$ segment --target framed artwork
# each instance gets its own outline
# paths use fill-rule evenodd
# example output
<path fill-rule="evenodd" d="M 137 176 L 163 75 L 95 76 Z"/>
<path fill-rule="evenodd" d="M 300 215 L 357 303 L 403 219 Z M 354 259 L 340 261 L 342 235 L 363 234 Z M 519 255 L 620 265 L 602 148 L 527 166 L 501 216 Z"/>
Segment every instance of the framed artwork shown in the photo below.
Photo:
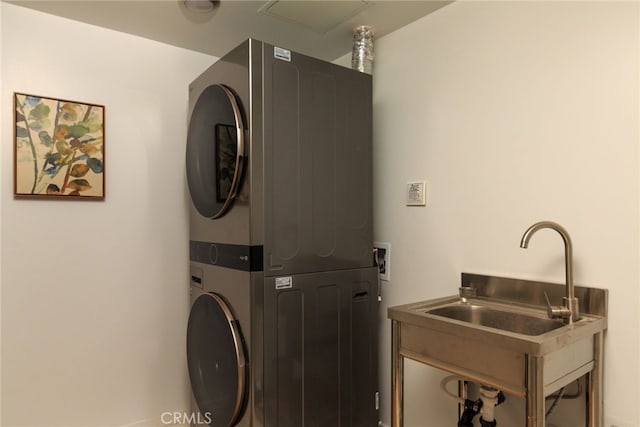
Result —
<path fill-rule="evenodd" d="M 105 141 L 104 122 L 105 106 L 19 93 L 14 93 L 14 197 L 103 200 L 105 196 Z"/>

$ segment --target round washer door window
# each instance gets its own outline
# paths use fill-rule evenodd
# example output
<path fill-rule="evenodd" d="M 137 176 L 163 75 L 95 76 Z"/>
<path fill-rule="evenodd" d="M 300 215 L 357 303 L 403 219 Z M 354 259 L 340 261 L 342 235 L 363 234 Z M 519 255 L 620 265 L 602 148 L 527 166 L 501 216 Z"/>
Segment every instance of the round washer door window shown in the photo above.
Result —
<path fill-rule="evenodd" d="M 187 337 L 187 351 L 188 367 L 192 390 L 201 414 L 211 420 L 211 427 L 230 427 L 236 424 L 243 412 L 247 386 L 247 372 L 246 357 L 241 332 L 238 323 L 227 304 L 218 294 L 206 293 L 197 298 L 192 307 L 188 322 Z"/>
<path fill-rule="evenodd" d="M 188 185 L 192 201 L 200 214 L 207 218 L 213 219 L 221 217 L 228 210 L 236 196 L 242 175 L 244 154 L 244 124 L 239 104 L 233 92 L 224 85 L 216 84 L 206 88 L 199 97 L 194 107 L 188 127 L 186 164 Z"/>

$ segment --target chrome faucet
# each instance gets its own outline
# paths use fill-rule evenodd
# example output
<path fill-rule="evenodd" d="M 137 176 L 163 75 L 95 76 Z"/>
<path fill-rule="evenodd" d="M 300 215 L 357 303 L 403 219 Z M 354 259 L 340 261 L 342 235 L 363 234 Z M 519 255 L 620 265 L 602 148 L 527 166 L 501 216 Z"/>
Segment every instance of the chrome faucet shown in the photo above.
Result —
<path fill-rule="evenodd" d="M 575 296 L 573 280 L 572 251 L 572 243 L 569 235 L 566 229 L 557 223 L 549 221 L 542 221 L 533 225 L 526 230 L 522 237 L 520 245 L 521 248 L 527 248 L 532 235 L 542 228 L 549 228 L 555 230 L 560 234 L 564 242 L 565 252 L 565 257 L 566 295 L 563 299 L 563 307 L 552 307 L 548 297 L 545 293 L 548 310 L 548 314 L 550 318 L 562 318 L 566 323 L 570 324 L 580 319 L 579 306 L 578 300 Z"/>

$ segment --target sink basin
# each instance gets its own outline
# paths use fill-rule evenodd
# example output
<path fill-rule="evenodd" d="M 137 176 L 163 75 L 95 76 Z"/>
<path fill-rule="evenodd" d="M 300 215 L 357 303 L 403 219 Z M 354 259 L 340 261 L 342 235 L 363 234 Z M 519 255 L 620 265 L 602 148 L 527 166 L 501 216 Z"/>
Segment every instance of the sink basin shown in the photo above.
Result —
<path fill-rule="evenodd" d="M 426 310 L 425 313 L 465 322 L 484 326 L 500 330 L 504 330 L 520 334 L 532 336 L 537 336 L 559 328 L 563 326 L 563 322 L 546 318 L 537 317 L 513 311 L 500 310 L 481 305 L 461 303 Z"/>

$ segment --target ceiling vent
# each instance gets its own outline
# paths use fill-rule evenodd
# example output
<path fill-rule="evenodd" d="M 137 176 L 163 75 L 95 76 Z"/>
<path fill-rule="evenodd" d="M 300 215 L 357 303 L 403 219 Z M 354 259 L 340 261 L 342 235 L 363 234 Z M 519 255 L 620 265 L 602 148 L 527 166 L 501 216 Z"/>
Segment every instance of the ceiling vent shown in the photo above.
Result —
<path fill-rule="evenodd" d="M 265 3 L 260 12 L 285 21 L 295 23 L 320 34 L 325 34 L 333 29 L 371 6 L 367 1 L 362 0 L 330 1 L 304 0 L 300 1 L 272 0 Z"/>

